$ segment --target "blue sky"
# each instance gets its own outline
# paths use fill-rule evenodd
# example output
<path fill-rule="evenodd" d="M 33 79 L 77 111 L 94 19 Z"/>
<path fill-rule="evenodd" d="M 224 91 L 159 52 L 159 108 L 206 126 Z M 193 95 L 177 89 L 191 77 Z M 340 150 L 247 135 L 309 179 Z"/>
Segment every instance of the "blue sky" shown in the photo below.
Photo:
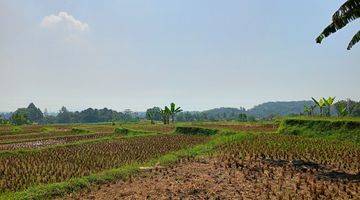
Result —
<path fill-rule="evenodd" d="M 339 99 L 349 97 L 359 101 L 360 45 L 355 46 L 350 52 L 346 50 L 347 44 L 359 28 L 359 21 L 355 21 L 348 27 L 326 39 L 322 45 L 315 44 L 315 38 L 330 21 L 332 13 L 341 5 L 341 1 L 306 0 L 297 2 L 281 0 L 269 1 L 213 1 L 209 0 L 187 1 L 88 1 L 56 0 L 40 1 L 0 0 L 0 75 L 1 85 L 0 111 L 10 111 L 33 102 L 42 109 L 46 108 L 51 111 L 57 111 L 63 104 L 71 110 L 79 110 L 89 107 L 100 108 L 105 107 L 121 110 L 128 108 L 139 111 L 154 106 L 162 106 L 173 101 L 187 110 L 201 110 L 222 106 L 237 107 L 244 106 L 248 108 L 265 101 L 300 100 L 323 96 L 335 96 Z"/>

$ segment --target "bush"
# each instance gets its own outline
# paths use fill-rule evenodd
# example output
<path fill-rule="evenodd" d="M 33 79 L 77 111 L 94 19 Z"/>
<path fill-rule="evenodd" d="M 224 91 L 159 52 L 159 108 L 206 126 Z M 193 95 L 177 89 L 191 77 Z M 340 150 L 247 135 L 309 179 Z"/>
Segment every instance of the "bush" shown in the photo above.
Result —
<path fill-rule="evenodd" d="M 77 128 L 72 128 L 72 132 L 75 133 L 79 133 L 77 134 L 84 133 L 88 133 L 91 131 Z"/>
<path fill-rule="evenodd" d="M 129 129 L 123 128 L 116 128 L 114 131 L 115 133 L 123 135 L 127 135 L 129 133 Z"/>
<path fill-rule="evenodd" d="M 195 134 L 206 135 L 213 135 L 218 133 L 218 130 L 213 129 L 209 129 L 197 127 L 176 127 L 175 132 L 177 133 L 184 134 L 197 135 Z"/>

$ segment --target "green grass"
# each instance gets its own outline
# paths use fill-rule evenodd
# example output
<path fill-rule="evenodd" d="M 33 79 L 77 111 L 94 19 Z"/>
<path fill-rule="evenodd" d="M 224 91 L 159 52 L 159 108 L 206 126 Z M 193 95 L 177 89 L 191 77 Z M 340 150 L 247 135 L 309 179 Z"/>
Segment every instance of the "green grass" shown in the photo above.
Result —
<path fill-rule="evenodd" d="M 356 143 L 360 143 L 360 122 L 358 119 L 348 118 L 287 118 L 282 121 L 279 127 L 278 132 L 282 134 L 295 135 L 300 135 L 310 137 L 319 137 L 333 139 L 343 140 L 347 140 L 352 141 Z"/>
<path fill-rule="evenodd" d="M 11 129 L 13 133 L 18 133 L 22 131 L 23 129 L 19 126 L 12 126 Z"/>
<path fill-rule="evenodd" d="M 76 192 L 83 189 L 88 188 L 95 184 L 101 184 L 121 179 L 125 179 L 139 171 L 141 166 L 154 166 L 155 164 L 159 164 L 165 166 L 176 162 L 180 159 L 186 157 L 192 157 L 210 154 L 214 152 L 217 147 L 226 143 L 242 140 L 246 137 L 246 134 L 240 133 L 232 135 L 223 135 L 213 136 L 212 140 L 204 144 L 166 154 L 157 158 L 152 159 L 145 163 L 134 163 L 117 168 L 116 169 L 106 170 L 102 172 L 79 178 L 75 178 L 64 182 L 42 185 L 31 187 L 23 191 L 7 193 L 0 195 L 0 199 L 48 199 L 63 196 L 69 193 Z"/>

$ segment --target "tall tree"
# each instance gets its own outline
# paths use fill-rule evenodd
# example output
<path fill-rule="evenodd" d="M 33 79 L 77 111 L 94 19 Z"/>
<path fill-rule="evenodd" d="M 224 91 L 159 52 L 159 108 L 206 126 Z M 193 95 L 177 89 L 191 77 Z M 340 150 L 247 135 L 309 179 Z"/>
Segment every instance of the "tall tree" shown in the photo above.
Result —
<path fill-rule="evenodd" d="M 332 21 L 322 32 L 316 39 L 316 43 L 321 43 L 323 39 L 336 32 L 344 27 L 349 23 L 355 20 L 360 17 L 360 0 L 348 0 L 333 14 L 332 19 Z M 360 41 L 360 31 L 358 31 L 353 37 L 351 41 L 349 43 L 347 49 L 350 50 L 356 43 Z"/>
<path fill-rule="evenodd" d="M 29 120 L 33 122 L 37 122 L 39 123 L 43 121 L 44 116 L 41 110 L 38 108 L 32 103 L 30 103 L 26 110 L 27 110 L 27 116 Z"/>
<path fill-rule="evenodd" d="M 66 107 L 63 106 L 60 110 L 57 116 L 57 122 L 60 123 L 71 123 L 72 121 L 72 116 L 71 118 L 72 113 L 68 111 Z"/>

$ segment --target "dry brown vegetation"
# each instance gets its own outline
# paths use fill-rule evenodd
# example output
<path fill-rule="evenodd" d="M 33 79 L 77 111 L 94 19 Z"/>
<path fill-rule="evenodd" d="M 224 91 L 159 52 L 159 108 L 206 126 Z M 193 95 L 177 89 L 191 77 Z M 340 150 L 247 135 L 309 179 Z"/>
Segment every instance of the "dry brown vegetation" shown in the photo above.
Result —
<path fill-rule="evenodd" d="M 170 151 L 178 150 L 185 147 L 206 141 L 209 138 L 181 135 L 158 135 L 160 136 L 137 137 L 126 139 L 118 139 L 110 141 L 86 144 L 74 145 L 56 148 L 47 149 L 37 152 L 30 152 L 24 155 L 22 154 L 9 156 L 0 159 L 0 173 L 2 178 L 0 181 L 0 191 L 4 191 L 9 190 L 14 191 L 22 189 L 35 184 L 46 183 L 50 183 L 63 181 L 73 177 L 79 177 L 88 175 L 92 173 L 107 169 L 115 168 L 127 164 L 134 162 L 142 162 Z"/>
<path fill-rule="evenodd" d="M 284 163 L 280 165 L 263 160 L 256 159 L 242 160 L 244 159 L 234 160 L 226 164 L 218 156 L 211 158 L 199 158 L 195 160 L 183 161 L 174 166 L 166 168 L 155 169 L 151 171 L 145 172 L 127 181 L 118 181 L 117 183 L 99 186 L 78 194 L 68 196 L 67 199 L 179 199 L 360 199 L 360 182 L 353 180 L 329 179 L 319 177 L 319 174 L 323 171 L 319 169 L 300 169 L 289 163 Z"/>

